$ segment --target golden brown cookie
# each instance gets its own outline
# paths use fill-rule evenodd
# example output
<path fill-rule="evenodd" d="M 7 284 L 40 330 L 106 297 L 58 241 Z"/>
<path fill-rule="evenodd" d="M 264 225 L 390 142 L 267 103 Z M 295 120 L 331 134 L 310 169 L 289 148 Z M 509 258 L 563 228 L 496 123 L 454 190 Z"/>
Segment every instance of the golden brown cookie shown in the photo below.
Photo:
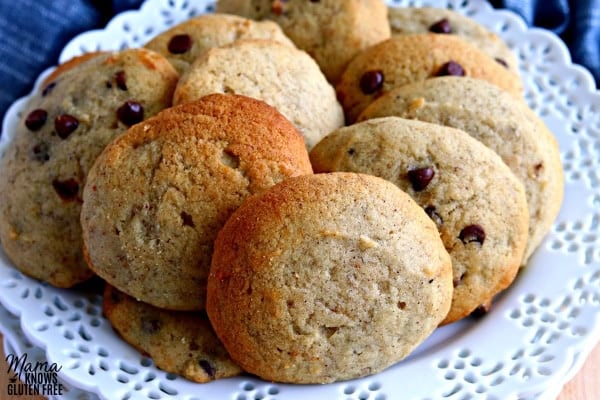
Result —
<path fill-rule="evenodd" d="M 333 132 L 320 142 L 310 154 L 315 172 L 347 171 L 374 175 L 388 180 L 409 194 L 425 211 L 436 224 L 445 247 L 452 259 L 454 289 L 452 306 L 443 323 L 450 323 L 466 317 L 479 306 L 489 301 L 512 283 L 519 268 L 527 241 L 529 216 L 524 187 L 497 154 L 462 131 L 433 124 L 393 117 L 368 120 Z"/>
<path fill-rule="evenodd" d="M 62 66 L 31 99 L 15 134 L 14 140 L 9 145 L 1 162 L 0 185 L 0 238 L 5 251 L 16 267 L 26 274 L 59 287 L 70 287 L 89 278 L 93 274 L 87 267 L 81 251 L 82 243 L 79 220 L 83 187 L 89 170 L 96 157 L 108 142 L 134 124 L 169 106 L 178 76 L 168 61 L 158 54 L 144 49 L 133 49 L 115 53 L 96 53 L 76 59 Z"/>
<path fill-rule="evenodd" d="M 141 352 L 149 356 L 157 367 L 167 372 L 174 373 L 196 382 L 203 383 L 238 375 L 243 371 L 231 359 L 215 334 L 205 312 L 196 312 L 170 311 L 157 308 L 137 300 L 119 291 L 110 285 L 106 285 L 103 301 L 103 312 L 111 325 L 125 341 Z"/>
<path fill-rule="evenodd" d="M 218 14 L 204 14 L 180 23 L 156 36 L 145 45 L 146 48 L 153 50 L 163 55 L 170 61 L 181 75 L 193 61 L 208 49 L 225 45 L 241 39 L 259 39 L 272 40 L 294 48 L 294 45 L 277 24 L 270 21 L 255 21 L 234 15 Z"/>
<path fill-rule="evenodd" d="M 229 219 L 217 237 L 208 284 L 207 311 L 215 331 L 232 357 L 242 368 L 267 380 L 296 383 L 323 383 L 349 379 L 376 373 L 403 359 L 437 327 L 448 311 L 452 294 L 452 276 L 450 260 L 434 224 L 411 198 L 391 183 L 373 176 L 347 173 L 309 175 L 289 179 L 258 195 L 250 197 Z"/>
<path fill-rule="evenodd" d="M 135 126 L 112 142 L 98 158 L 91 171 L 83 195 L 81 221 L 88 263 L 95 272 L 113 286 L 137 299 L 161 308 L 177 310 L 196 310 L 204 308 L 206 285 L 214 238 L 231 213 L 251 194 L 259 193 L 289 177 L 313 173 L 301 134 L 280 113 L 263 102 L 242 96 L 214 94 L 201 99 L 165 110 L 153 118 Z"/>
<path fill-rule="evenodd" d="M 471 77 L 487 81 L 507 91 L 517 98 L 522 98 L 522 89 L 520 80 L 512 73 L 480 50 L 458 36 L 427 33 L 396 36 L 366 50 L 351 61 L 336 88 L 338 97 L 346 113 L 347 121 L 354 122 L 358 116 L 371 102 L 393 89 L 411 83 L 426 80 L 433 77 L 450 75 Z"/>
<path fill-rule="evenodd" d="M 429 32 L 441 34 L 448 34 L 460 36 L 478 48 L 517 75 L 519 74 L 517 60 L 515 55 L 501 38 L 473 19 L 450 9 L 427 7 L 388 7 L 388 17 L 393 35 L 397 35 Z"/>
<path fill-rule="evenodd" d="M 358 120 L 388 116 L 396 116 L 445 125 L 463 130 L 496 152 L 525 186 L 530 213 L 529 240 L 523 261 L 524 264 L 541 242 L 558 214 L 562 201 L 564 186 L 563 170 L 557 141 L 540 118 L 535 115 L 523 101 L 517 100 L 490 84 L 476 79 L 444 77 L 413 84 L 389 92 L 378 99 L 363 112 Z"/>
<path fill-rule="evenodd" d="M 285 33 L 300 49 L 304 50 L 315 59 L 330 82 L 336 84 L 350 60 L 363 50 L 390 37 L 390 29 L 387 19 L 387 8 L 382 0 L 324 0 L 316 1 L 294 0 L 254 0 L 250 1 L 230 0 L 218 0 L 216 11 L 235 14 L 256 19 L 269 19 L 279 24 Z"/>
<path fill-rule="evenodd" d="M 261 100 L 274 107 L 280 112 L 302 133 L 308 149 L 312 148 L 320 139 L 330 132 L 344 125 L 344 115 L 333 88 L 328 82 L 314 60 L 303 51 L 269 40 L 239 40 L 229 45 L 208 50 L 195 61 L 181 77 L 174 94 L 174 105 L 197 99 L 211 93 L 230 93 L 244 95 Z"/>

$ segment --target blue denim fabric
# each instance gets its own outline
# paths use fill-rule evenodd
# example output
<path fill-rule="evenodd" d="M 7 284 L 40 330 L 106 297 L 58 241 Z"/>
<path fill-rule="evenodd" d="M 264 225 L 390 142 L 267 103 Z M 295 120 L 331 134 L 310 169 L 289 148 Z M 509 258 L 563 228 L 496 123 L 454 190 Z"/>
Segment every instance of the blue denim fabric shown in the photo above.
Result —
<path fill-rule="evenodd" d="M 119 12 L 139 7 L 143 0 L 0 0 L 0 116 L 4 115 L 5 111 L 12 102 L 29 91 L 36 77 L 46 68 L 56 64 L 60 51 L 71 38 L 80 32 L 103 27 L 111 16 Z M 490 0 L 494 6 L 508 8 L 520 14 L 528 24 L 542 27 L 553 31 L 562 37 L 570 48 L 573 60 L 587 67 L 594 74 L 597 83 L 600 79 L 600 0 Z"/>

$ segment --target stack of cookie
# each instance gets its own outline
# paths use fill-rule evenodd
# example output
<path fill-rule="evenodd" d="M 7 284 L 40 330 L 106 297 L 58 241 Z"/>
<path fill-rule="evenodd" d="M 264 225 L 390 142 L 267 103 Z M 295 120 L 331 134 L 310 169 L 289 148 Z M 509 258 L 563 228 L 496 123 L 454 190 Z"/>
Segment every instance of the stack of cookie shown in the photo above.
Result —
<path fill-rule="evenodd" d="M 95 275 L 105 280 L 104 313 L 116 331 L 129 343 L 152 357 L 157 366 L 200 383 L 248 372 L 268 380 L 295 383 L 326 383 L 374 374 L 404 359 L 440 325 L 455 322 L 490 304 L 511 283 L 537 247 L 556 216 L 561 202 L 563 179 L 556 141 L 541 121 L 524 105 L 515 57 L 498 37 L 468 18 L 444 9 L 388 9 L 382 1 L 220 0 L 215 14 L 198 16 L 159 34 L 142 49 L 84 55 L 59 67 L 33 97 L 13 141 L 3 157 L 0 178 L 0 241 L 17 269 L 55 286 L 71 287 Z"/>

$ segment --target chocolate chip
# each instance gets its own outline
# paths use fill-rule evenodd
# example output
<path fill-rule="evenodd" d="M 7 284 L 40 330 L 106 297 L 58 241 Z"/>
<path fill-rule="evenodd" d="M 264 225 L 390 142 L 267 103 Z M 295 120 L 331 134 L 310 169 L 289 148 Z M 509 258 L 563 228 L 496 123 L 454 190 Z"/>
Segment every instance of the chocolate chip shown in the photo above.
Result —
<path fill-rule="evenodd" d="M 40 162 L 45 162 L 49 160 L 50 159 L 49 152 L 49 146 L 46 142 L 41 142 L 33 146 L 31 153 L 33 159 Z"/>
<path fill-rule="evenodd" d="M 142 331 L 148 334 L 153 334 L 157 333 L 160 329 L 161 328 L 161 324 L 159 320 L 155 319 L 154 318 L 150 319 L 146 317 L 142 317 L 141 322 L 141 327 Z"/>
<path fill-rule="evenodd" d="M 430 32 L 442 34 L 448 34 L 452 33 L 452 28 L 450 23 L 448 19 L 447 18 L 443 18 L 430 26 L 429 29 Z"/>
<path fill-rule="evenodd" d="M 77 129 L 79 123 L 78 119 L 71 115 L 67 114 L 62 114 L 58 116 L 54 120 L 55 129 L 57 133 L 60 138 L 65 139 L 73 132 Z"/>
<path fill-rule="evenodd" d="M 437 76 L 465 76 L 465 72 L 462 66 L 454 61 L 449 61 L 441 66 L 436 75 Z"/>
<path fill-rule="evenodd" d="M 42 93 L 42 97 L 44 97 L 48 95 L 48 94 L 52 92 L 52 91 L 55 87 L 57 83 L 55 82 L 51 82 L 43 89 Z"/>
<path fill-rule="evenodd" d="M 25 120 L 25 126 L 31 131 L 36 131 L 40 129 L 45 123 L 47 119 L 47 111 L 42 109 L 35 109 L 29 113 Z"/>
<path fill-rule="evenodd" d="M 459 239 L 465 244 L 473 242 L 479 243 L 481 246 L 484 242 L 485 238 L 485 231 L 480 225 L 474 224 L 473 225 L 469 225 L 462 229 L 459 235 Z"/>
<path fill-rule="evenodd" d="M 364 94 L 372 94 L 376 92 L 382 88 L 384 81 L 384 73 L 380 70 L 371 70 L 365 72 L 362 76 L 360 80 L 360 87 Z"/>
<path fill-rule="evenodd" d="M 186 52 L 190 49 L 192 45 L 192 41 L 191 37 L 187 34 L 179 34 L 174 36 L 173 36 L 169 42 L 168 47 L 169 52 L 173 54 L 181 54 Z"/>
<path fill-rule="evenodd" d="M 189 350 L 192 351 L 197 351 L 201 348 L 200 347 L 196 342 L 192 340 L 189 344 Z"/>
<path fill-rule="evenodd" d="M 425 167 L 423 168 L 413 169 L 408 171 L 408 177 L 411 183 L 414 190 L 417 191 L 421 191 L 425 189 L 434 177 L 435 173 L 434 169 L 431 167 Z"/>
<path fill-rule="evenodd" d="M 476 318 L 481 318 L 485 316 L 490 310 L 491 304 L 483 304 L 479 306 L 476 309 L 471 312 L 470 316 Z"/>
<path fill-rule="evenodd" d="M 425 213 L 430 217 L 438 227 L 442 225 L 443 224 L 443 220 L 440 215 L 437 211 L 435 206 L 429 205 L 424 208 Z"/>
<path fill-rule="evenodd" d="M 495 61 L 506 68 L 508 68 L 508 63 L 503 59 L 499 58 L 495 58 Z"/>
<path fill-rule="evenodd" d="M 65 180 L 61 180 L 55 179 L 51 182 L 54 189 L 59 196 L 63 201 L 71 201 L 75 200 L 78 194 L 79 190 L 79 184 L 77 180 L 72 178 Z"/>
<path fill-rule="evenodd" d="M 111 87 L 112 89 L 112 83 L 110 81 L 106 81 L 105 84 L 106 88 L 110 89 Z"/>
<path fill-rule="evenodd" d="M 118 71 L 115 75 L 115 81 L 117 85 L 118 88 L 124 91 L 128 90 L 127 89 L 126 80 L 125 71 Z"/>
<path fill-rule="evenodd" d="M 183 210 L 180 214 L 181 217 L 183 222 L 183 226 L 195 227 L 195 225 L 193 221 L 192 216 L 184 211 Z"/>
<path fill-rule="evenodd" d="M 142 105 L 138 102 L 129 100 L 122 104 L 117 110 L 117 116 L 120 121 L 126 125 L 130 126 L 142 121 L 144 117 L 144 110 Z"/>
<path fill-rule="evenodd" d="M 202 358 L 199 362 L 200 367 L 202 368 L 211 379 L 215 379 L 216 371 L 212 364 L 208 361 Z"/>
<path fill-rule="evenodd" d="M 350 156 L 353 156 L 355 153 L 356 152 L 354 148 L 351 148 L 347 150 L 347 154 Z"/>

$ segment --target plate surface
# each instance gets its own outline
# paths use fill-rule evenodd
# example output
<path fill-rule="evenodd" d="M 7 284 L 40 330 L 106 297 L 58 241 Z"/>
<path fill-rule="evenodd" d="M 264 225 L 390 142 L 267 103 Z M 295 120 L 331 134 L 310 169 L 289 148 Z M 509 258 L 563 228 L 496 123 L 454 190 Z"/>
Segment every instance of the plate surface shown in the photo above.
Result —
<path fill-rule="evenodd" d="M 20 319 L 20 327 L 31 342 L 43 349 L 49 361 L 62 365 L 61 376 L 70 387 L 94 393 L 105 399 L 162 399 L 303 400 L 308 398 L 365 400 L 418 399 L 530 399 L 555 397 L 563 385 L 579 368 L 600 337 L 600 96 L 588 71 L 571 63 L 567 48 L 554 34 L 538 29 L 527 29 L 521 19 L 509 12 L 494 10 L 483 0 L 408 0 L 387 2 L 394 6 L 423 6 L 450 7 L 475 19 L 504 38 L 518 56 L 528 104 L 543 118 L 559 141 L 566 179 L 564 204 L 553 228 L 513 285 L 497 302 L 490 313 L 482 319 L 464 321 L 440 328 L 407 359 L 381 373 L 361 379 L 326 385 L 295 385 L 275 384 L 247 376 L 200 385 L 158 370 L 151 361 L 120 340 L 102 316 L 100 296 L 50 287 L 24 276 L 13 268 L 4 254 L 0 252 L 0 303 Z M 61 53 L 60 62 L 84 52 L 142 46 L 150 37 L 187 18 L 213 10 L 213 2 L 202 0 L 147 0 L 140 10 L 123 13 L 114 18 L 105 29 L 85 33 L 72 40 Z M 26 107 L 27 98 L 14 102 L 5 117 L 0 145 L 1 153 Z M 16 343 L 17 328 L 6 318 L 0 320 L 0 328 Z"/>

